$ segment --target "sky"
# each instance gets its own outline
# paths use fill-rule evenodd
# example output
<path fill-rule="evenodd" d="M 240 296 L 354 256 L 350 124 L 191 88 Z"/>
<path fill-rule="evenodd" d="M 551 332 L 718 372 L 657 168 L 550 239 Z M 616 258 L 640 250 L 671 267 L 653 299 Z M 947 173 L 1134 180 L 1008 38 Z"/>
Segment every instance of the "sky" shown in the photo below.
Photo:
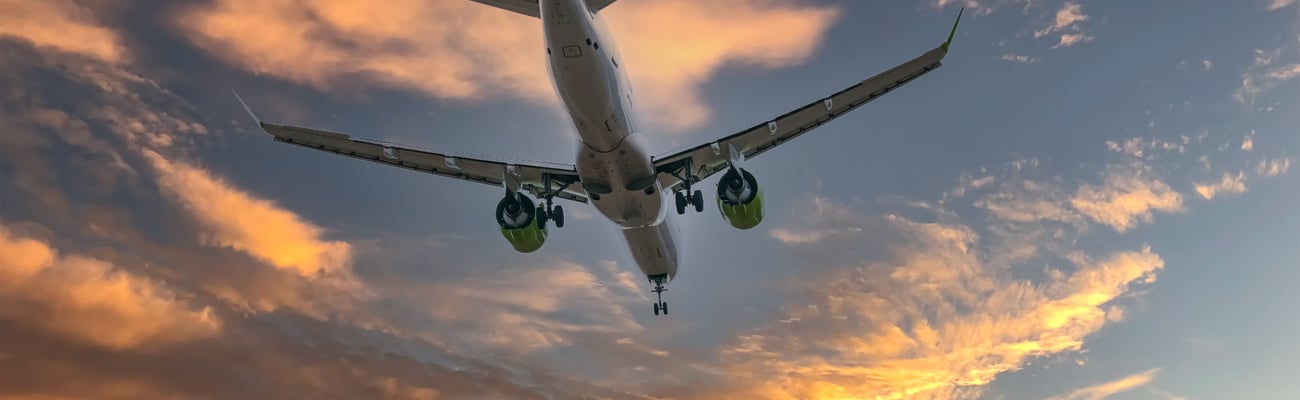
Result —
<path fill-rule="evenodd" d="M 943 68 L 746 164 L 765 190 L 766 220 L 745 232 L 727 226 L 712 205 L 682 218 L 684 264 L 665 295 L 673 314 L 653 316 L 653 297 L 611 224 L 585 205 L 565 204 L 569 221 L 535 254 L 514 253 L 491 217 L 502 190 L 277 144 L 254 127 L 230 93 L 236 89 L 263 119 L 425 147 L 567 164 L 576 152 L 576 136 L 547 78 L 539 22 L 465 0 L 394 0 L 382 7 L 361 0 L 0 0 L 0 229 L 0 397 L 7 399 L 298 399 L 1292 399 L 1300 396 L 1300 290 L 1300 180 L 1300 3 L 1294 0 L 1187 1 L 925 0 L 912 1 L 622 0 L 603 10 L 627 67 L 646 139 L 656 154 L 700 143 L 752 126 L 921 54 L 942 42 L 960 6 L 967 10 Z"/>

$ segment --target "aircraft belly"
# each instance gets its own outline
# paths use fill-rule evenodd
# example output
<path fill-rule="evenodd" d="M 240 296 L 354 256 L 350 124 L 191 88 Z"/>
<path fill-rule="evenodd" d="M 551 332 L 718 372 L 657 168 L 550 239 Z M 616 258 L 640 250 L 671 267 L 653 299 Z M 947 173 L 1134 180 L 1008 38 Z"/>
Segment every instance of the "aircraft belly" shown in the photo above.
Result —
<path fill-rule="evenodd" d="M 650 276 L 662 274 L 668 274 L 670 281 L 676 275 L 679 262 L 679 255 L 673 235 L 672 225 L 667 219 L 656 225 L 623 229 L 623 233 L 633 257 L 639 268 L 645 275 Z"/>

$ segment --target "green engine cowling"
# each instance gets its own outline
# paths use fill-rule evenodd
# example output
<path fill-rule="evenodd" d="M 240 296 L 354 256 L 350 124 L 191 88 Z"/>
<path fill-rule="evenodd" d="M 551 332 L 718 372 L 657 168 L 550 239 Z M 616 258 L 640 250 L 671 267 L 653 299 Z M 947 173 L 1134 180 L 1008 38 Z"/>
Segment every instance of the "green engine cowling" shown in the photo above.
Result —
<path fill-rule="evenodd" d="M 731 168 L 725 173 L 718 183 L 718 207 L 723 218 L 734 227 L 743 230 L 751 229 L 759 224 L 763 217 L 762 192 L 752 174 L 742 169 Z"/>
<path fill-rule="evenodd" d="M 536 220 L 537 207 L 528 196 L 517 192 L 512 196 L 506 196 L 498 204 L 496 208 L 496 217 L 503 235 L 516 251 L 524 253 L 531 253 L 541 248 L 544 244 L 547 237 L 546 229 L 537 225 Z"/>

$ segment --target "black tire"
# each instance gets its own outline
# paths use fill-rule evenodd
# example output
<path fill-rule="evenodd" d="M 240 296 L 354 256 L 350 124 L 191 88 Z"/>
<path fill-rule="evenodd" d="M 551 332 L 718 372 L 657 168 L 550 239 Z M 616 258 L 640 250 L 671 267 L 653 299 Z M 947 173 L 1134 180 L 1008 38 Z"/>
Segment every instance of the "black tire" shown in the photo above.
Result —
<path fill-rule="evenodd" d="M 548 219 L 548 215 L 545 210 L 544 206 L 537 206 L 535 216 L 536 221 L 538 229 L 546 230 L 546 224 Z"/>
<path fill-rule="evenodd" d="M 692 200 L 693 205 L 697 212 L 703 212 L 703 198 L 702 194 L 700 190 L 696 190 L 693 195 Z"/>
<path fill-rule="evenodd" d="M 663 314 L 666 315 L 668 314 L 667 305 L 667 303 L 665 302 L 661 302 L 660 306 L 660 310 L 661 308 Z"/>
<path fill-rule="evenodd" d="M 677 213 L 681 215 L 685 214 L 686 204 L 687 202 L 682 192 L 675 192 L 676 203 Z"/>
<path fill-rule="evenodd" d="M 655 303 L 654 306 L 654 315 L 659 315 L 660 313 L 660 308 L 658 303 Z"/>
<path fill-rule="evenodd" d="M 564 216 L 562 206 L 558 205 L 554 205 L 552 213 L 551 218 L 557 228 L 562 228 L 564 225 Z"/>

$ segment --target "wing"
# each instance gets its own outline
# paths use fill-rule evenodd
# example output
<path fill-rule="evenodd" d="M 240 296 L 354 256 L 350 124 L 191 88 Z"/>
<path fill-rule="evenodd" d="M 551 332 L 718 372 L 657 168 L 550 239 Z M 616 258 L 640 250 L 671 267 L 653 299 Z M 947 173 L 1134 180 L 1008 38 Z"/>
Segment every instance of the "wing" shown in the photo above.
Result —
<path fill-rule="evenodd" d="M 540 8 L 537 0 L 470 0 L 475 2 L 514 12 L 536 18 L 540 18 Z"/>
<path fill-rule="evenodd" d="M 540 12 L 538 0 L 470 0 L 472 1 L 536 18 L 540 18 Z M 586 0 L 588 7 L 593 13 L 598 12 L 613 3 L 616 0 Z"/>
<path fill-rule="evenodd" d="M 524 190 L 539 198 L 544 198 L 548 178 L 550 182 L 550 189 L 557 197 L 583 203 L 588 201 L 586 193 L 580 189 L 579 180 L 576 170 L 572 165 L 520 162 L 432 151 L 374 140 L 353 137 L 345 134 L 308 128 L 268 123 L 260 121 L 236 93 L 236 97 L 263 131 L 273 136 L 275 141 L 398 167 L 516 190 Z"/>
<path fill-rule="evenodd" d="M 835 93 L 768 121 L 708 143 L 654 158 L 654 164 L 664 187 L 674 187 L 683 183 L 683 179 L 689 177 L 694 182 L 698 182 L 726 168 L 730 159 L 742 159 L 755 157 L 853 110 L 894 90 L 941 66 L 964 8 L 959 14 L 946 42 L 922 55 Z M 688 169 L 688 174 L 677 174 Z"/>

